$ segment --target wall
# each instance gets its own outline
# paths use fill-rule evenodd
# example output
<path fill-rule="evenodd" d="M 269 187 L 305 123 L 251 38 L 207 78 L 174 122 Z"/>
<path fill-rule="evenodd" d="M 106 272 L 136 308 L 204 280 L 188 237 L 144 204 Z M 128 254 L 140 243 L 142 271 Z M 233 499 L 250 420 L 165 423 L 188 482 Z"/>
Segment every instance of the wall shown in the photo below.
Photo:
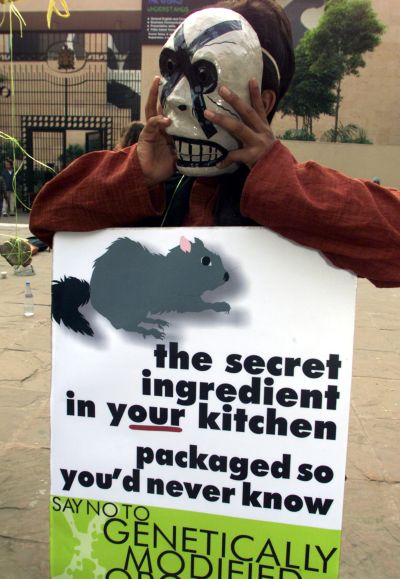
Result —
<path fill-rule="evenodd" d="M 399 170 L 400 146 L 367 145 L 290 141 L 283 141 L 300 163 L 309 160 L 313 160 L 342 172 L 353 177 L 365 179 L 371 179 L 376 176 L 380 178 L 383 185 L 400 189 L 400 174 Z"/>
<path fill-rule="evenodd" d="M 112 11 L 113 9 L 130 11 L 133 10 L 141 10 L 141 0 L 118 0 L 117 5 L 111 5 L 101 0 L 66 0 L 71 12 L 88 11 Z M 46 14 L 48 5 L 49 4 L 48 0 L 22 0 L 18 4 L 19 9 L 23 14 L 27 12 L 40 12 Z M 61 3 L 57 2 L 57 6 L 61 8 Z"/>
<path fill-rule="evenodd" d="M 141 25 L 141 0 L 120 0 L 114 5 L 102 0 L 66 0 L 70 11 L 70 18 L 62 18 L 52 15 L 52 31 L 67 30 L 106 31 L 117 30 L 139 30 Z M 21 0 L 17 5 L 26 22 L 28 31 L 47 30 L 47 22 L 46 17 L 49 0 Z M 1 28 L 4 32 L 8 27 L 7 18 Z M 56 5 L 62 12 L 62 6 L 60 0 L 56 0 Z"/>

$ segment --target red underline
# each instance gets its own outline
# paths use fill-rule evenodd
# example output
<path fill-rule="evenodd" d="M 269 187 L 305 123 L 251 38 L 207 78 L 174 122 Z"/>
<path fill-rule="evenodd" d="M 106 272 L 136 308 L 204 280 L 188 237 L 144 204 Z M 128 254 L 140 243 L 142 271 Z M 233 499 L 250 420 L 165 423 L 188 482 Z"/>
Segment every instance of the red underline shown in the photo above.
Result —
<path fill-rule="evenodd" d="M 177 432 L 182 432 L 182 428 L 178 427 L 166 426 L 162 426 L 140 425 L 130 425 L 129 428 L 133 430 L 137 430 L 156 431 Z"/>

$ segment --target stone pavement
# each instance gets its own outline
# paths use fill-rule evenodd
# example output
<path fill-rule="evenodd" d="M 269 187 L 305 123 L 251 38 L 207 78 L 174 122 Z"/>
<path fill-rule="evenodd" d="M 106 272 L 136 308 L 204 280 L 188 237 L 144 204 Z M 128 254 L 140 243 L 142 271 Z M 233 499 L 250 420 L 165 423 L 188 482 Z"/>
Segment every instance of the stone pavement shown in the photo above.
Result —
<path fill-rule="evenodd" d="M 0 271 L 8 271 L 8 278 L 0 281 L 0 579 L 44 579 L 48 577 L 49 420 L 50 372 L 51 363 L 50 308 L 51 253 L 43 252 L 32 258 L 36 275 L 29 278 L 19 278 L 13 275 L 10 267 L 1 256 Z M 345 504 L 341 579 L 400 579 L 400 455 L 398 446 L 400 437 L 400 289 L 379 290 L 361 279 L 358 288 L 353 387 Z M 35 314 L 31 319 L 23 316 L 24 282 L 30 278 L 34 294 Z M 0 222 L 0 235 L 16 234 L 10 217 L 8 223 Z M 23 227 L 18 232 L 22 237 L 30 234 Z M 18 220 L 26 222 L 26 215 Z"/>

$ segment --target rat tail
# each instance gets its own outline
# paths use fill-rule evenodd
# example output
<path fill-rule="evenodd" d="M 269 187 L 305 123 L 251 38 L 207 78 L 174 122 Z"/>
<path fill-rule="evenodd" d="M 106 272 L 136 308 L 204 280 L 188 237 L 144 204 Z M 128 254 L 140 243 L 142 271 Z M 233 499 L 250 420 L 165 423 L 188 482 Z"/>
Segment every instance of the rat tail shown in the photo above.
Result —
<path fill-rule="evenodd" d="M 74 277 L 65 277 L 57 281 L 53 280 L 52 285 L 52 318 L 60 325 L 61 320 L 68 329 L 91 336 L 94 334 L 88 322 L 79 311 L 80 307 L 88 303 L 90 296 L 90 287 L 88 282 Z"/>

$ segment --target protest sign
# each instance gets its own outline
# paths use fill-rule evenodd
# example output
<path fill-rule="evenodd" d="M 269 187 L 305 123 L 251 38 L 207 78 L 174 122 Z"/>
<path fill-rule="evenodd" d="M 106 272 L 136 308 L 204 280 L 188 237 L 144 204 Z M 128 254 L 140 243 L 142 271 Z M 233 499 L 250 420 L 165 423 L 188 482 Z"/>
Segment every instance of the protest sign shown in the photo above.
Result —
<path fill-rule="evenodd" d="M 356 278 L 351 273 L 332 267 L 320 253 L 299 246 L 263 228 L 111 229 L 87 234 L 63 233 L 56 235 L 53 274 L 53 322 L 51 555 L 52 577 L 237 579 L 338 577 L 351 376 Z"/>

